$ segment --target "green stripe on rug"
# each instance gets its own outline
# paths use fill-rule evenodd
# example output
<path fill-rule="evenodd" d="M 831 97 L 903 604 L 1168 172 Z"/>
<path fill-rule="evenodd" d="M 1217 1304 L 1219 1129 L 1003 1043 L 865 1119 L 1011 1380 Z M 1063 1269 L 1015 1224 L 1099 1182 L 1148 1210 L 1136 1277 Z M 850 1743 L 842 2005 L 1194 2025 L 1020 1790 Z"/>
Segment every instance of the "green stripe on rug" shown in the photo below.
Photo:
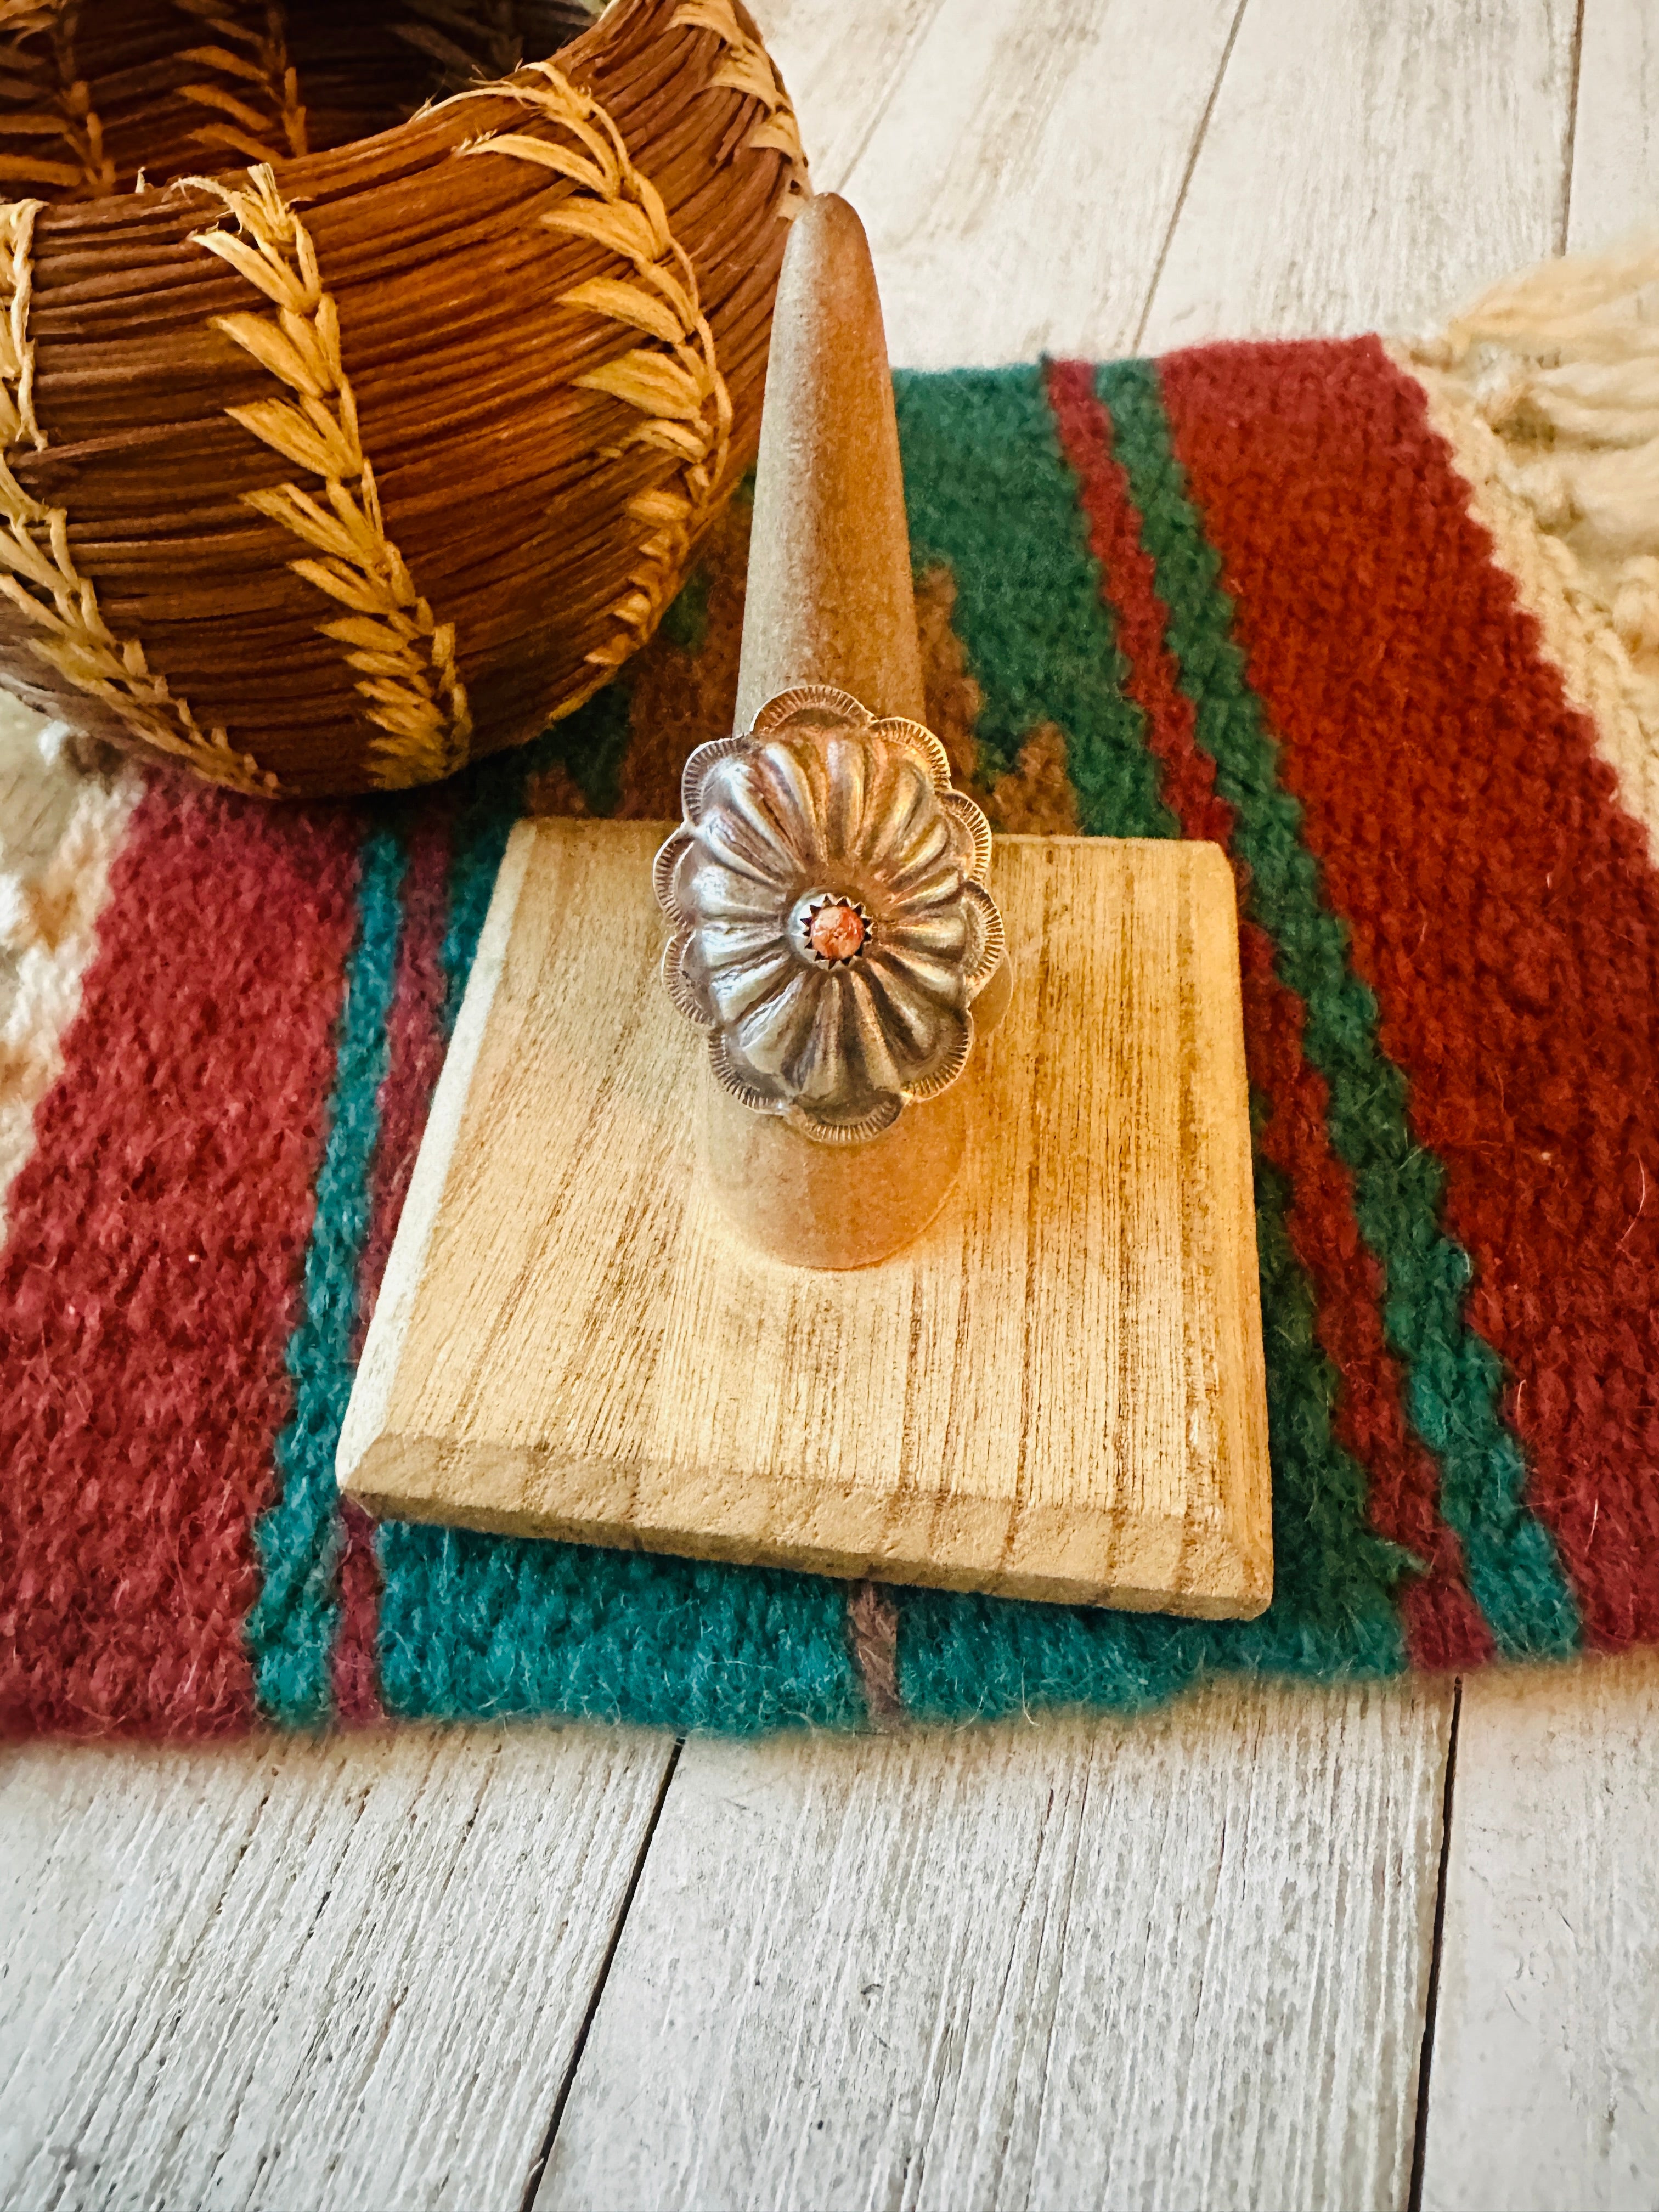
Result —
<path fill-rule="evenodd" d="M 1122 690 L 1125 670 L 1072 474 L 1063 456 L 1038 364 L 1012 368 L 895 378 L 914 565 L 919 574 L 940 562 L 951 569 L 957 591 L 952 622 L 984 698 L 976 728 L 984 781 L 1012 768 L 1023 744 L 1042 722 L 1054 722 L 1063 732 L 1082 828 L 1089 834 L 1169 837 L 1179 828 L 1159 795 L 1158 770 L 1146 744 L 1142 714 Z"/>
<path fill-rule="evenodd" d="M 368 834 L 362 848 L 357 937 L 349 960 L 339 1025 L 336 1077 L 303 1274 L 303 1309 L 286 1354 L 295 1395 L 293 1414 L 275 1443 L 273 1460 L 280 1495 L 254 1526 L 262 1587 L 246 1621 L 258 1701 L 264 1717 L 292 1728 L 319 1725 L 332 1712 L 331 1659 L 338 1615 L 336 1449 L 354 1377 L 359 1265 L 370 1215 L 369 1167 L 380 1129 L 379 1095 L 389 1060 L 387 1032 L 402 920 L 400 891 L 408 855 L 400 832 L 383 825 Z"/>
<path fill-rule="evenodd" d="M 986 1597 L 907 1589 L 900 1596 L 899 1682 L 905 1706 L 920 1717 L 953 1721 L 1079 1703 L 1131 1709 L 1166 1698 L 1203 1674 L 1223 1666 L 1339 1679 L 1393 1675 L 1407 1663 L 1395 1593 L 1411 1560 L 1369 1526 L 1365 1473 L 1331 1432 L 1340 1377 L 1316 1340 L 1316 1296 L 1288 1236 L 1289 1188 L 1275 1170 L 1257 1159 L 1255 1200 L 1273 1486 L 1275 1595 L 1270 1610 L 1255 1623 L 1202 1625 L 1092 1609 L 1021 1604 Z M 1061 719 L 1041 672 L 1027 665 L 1032 632 L 1004 609 L 1000 624 L 980 629 L 974 670 L 988 700 L 1020 692 L 1022 713 L 1035 720 Z M 959 404 L 960 377 L 914 379 L 907 399 L 913 453 L 940 434 L 931 412 L 937 392 L 948 410 Z M 1099 691 L 1120 685 L 1128 673 L 1109 626 L 1095 630 Z M 1095 825 L 1106 834 L 1130 834 L 1142 823 L 1108 812 Z M 1079 514 L 1077 486 L 1066 472 L 1067 542 Z M 1102 580 L 1090 555 L 1087 586 L 1098 600 Z M 1012 678 L 997 655 L 1006 645 L 1018 663 Z M 1144 724 L 1135 710 L 1135 742 L 1144 744 Z M 958 580 L 957 623 L 964 601 Z"/>
<path fill-rule="evenodd" d="M 1217 787 L 1237 811 L 1235 851 L 1249 869 L 1249 908 L 1274 939 L 1279 975 L 1308 1008 L 1304 1050 L 1329 1085 L 1331 1139 L 1355 1177 L 1355 1216 L 1384 1276 L 1384 1327 L 1407 1372 L 1407 1415 L 1442 1469 L 1441 1510 L 1464 1542 L 1469 1585 L 1505 1656 L 1564 1654 L 1578 1647 L 1577 1611 L 1548 1532 L 1525 1506 L 1525 1458 L 1500 1413 L 1501 1363 L 1463 1313 L 1472 1262 L 1441 1227 L 1445 1170 L 1411 1132 L 1405 1076 L 1381 1048 L 1376 1000 L 1349 963 L 1346 927 L 1324 901 L 1318 864 L 1303 840 L 1301 805 L 1278 781 L 1276 751 L 1232 632 L 1232 607 L 1173 449 L 1155 366 L 1131 362 L 1098 369 L 1096 388 L 1116 423 L 1115 451 L 1127 477 L 1169 617 L 1168 638 L 1197 716 L 1197 741 L 1216 763 Z"/>

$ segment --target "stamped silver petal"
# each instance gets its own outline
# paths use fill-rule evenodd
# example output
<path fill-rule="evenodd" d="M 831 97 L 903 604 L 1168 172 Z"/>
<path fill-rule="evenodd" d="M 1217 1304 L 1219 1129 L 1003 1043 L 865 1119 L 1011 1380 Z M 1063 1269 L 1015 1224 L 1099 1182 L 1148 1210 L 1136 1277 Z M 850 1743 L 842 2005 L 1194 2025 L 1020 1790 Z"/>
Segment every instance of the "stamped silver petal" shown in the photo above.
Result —
<path fill-rule="evenodd" d="M 962 963 L 958 957 L 936 955 L 918 946 L 890 953 L 883 947 L 866 957 L 866 966 L 878 965 L 884 969 L 896 1000 L 902 1005 L 918 1000 L 940 1004 L 954 1004 L 962 997 Z"/>
<path fill-rule="evenodd" d="M 960 833 L 951 818 L 941 812 L 929 796 L 929 802 L 909 827 L 909 833 L 902 843 L 896 840 L 882 871 L 890 901 L 895 906 L 953 895 L 963 878 L 963 855 L 957 848 Z"/>
<path fill-rule="evenodd" d="M 823 844 L 822 826 L 824 797 L 823 767 L 816 744 L 802 747 L 775 741 L 756 756 L 754 798 L 757 804 L 763 791 L 766 806 L 775 823 L 785 849 L 783 865 L 791 873 L 812 869 Z"/>
<path fill-rule="evenodd" d="M 704 920 L 694 925 L 701 958 L 712 972 L 731 965 L 749 963 L 769 951 L 781 957 L 789 957 L 787 941 L 776 917 L 762 920 Z"/>
<path fill-rule="evenodd" d="M 866 957 L 860 965 L 860 979 L 882 1011 L 883 1024 L 894 1054 L 916 1066 L 925 1064 L 933 1052 L 940 1005 L 949 1003 L 948 998 L 920 981 L 913 961 L 880 950 Z M 951 977 L 956 974 L 954 963 L 939 965 L 933 972 Z"/>
<path fill-rule="evenodd" d="M 747 1062 L 757 1076 L 782 1078 L 799 1051 L 817 1010 L 817 988 L 824 978 L 797 963 L 787 984 L 737 1021 L 732 1033 L 732 1048 L 738 1061 Z"/>
<path fill-rule="evenodd" d="M 749 878 L 752 882 L 774 892 L 786 867 L 770 842 L 755 836 L 747 821 L 739 817 L 720 799 L 711 804 L 696 833 L 700 849 L 710 860 Z"/>
<path fill-rule="evenodd" d="M 799 821 L 793 803 L 781 803 L 781 787 L 774 772 L 774 764 L 763 755 L 751 754 L 748 757 L 714 763 L 705 783 L 706 818 L 699 824 L 699 838 L 709 849 L 738 855 L 774 880 L 799 868 Z"/>
<path fill-rule="evenodd" d="M 937 735 L 921 724 L 896 717 L 877 720 L 869 732 L 912 753 L 922 763 L 933 789 L 942 796 L 951 789 L 951 773 L 948 755 Z"/>
<path fill-rule="evenodd" d="M 703 785 L 709 772 L 720 761 L 743 750 L 750 742 L 745 735 L 736 734 L 709 741 L 694 750 L 685 763 L 681 781 L 682 808 L 687 823 L 694 827 L 700 822 Z"/>
<path fill-rule="evenodd" d="M 896 881 L 918 853 L 933 842 L 945 854 L 950 835 L 943 829 L 935 797 L 919 763 L 909 756 L 889 751 L 878 758 L 856 851 L 850 858 L 861 879 L 878 892 L 884 906 L 890 905 Z"/>
<path fill-rule="evenodd" d="M 685 973 L 682 963 L 692 943 L 692 932 L 682 930 L 671 939 L 664 952 L 661 970 L 663 983 L 674 1006 L 686 1019 L 701 1030 L 714 1030 L 716 1025 L 715 1015 L 702 996 L 695 979 Z"/>
<path fill-rule="evenodd" d="M 896 1092 L 903 1089 L 903 1076 L 888 1033 L 888 995 L 867 963 L 862 963 L 848 972 L 848 1014 L 855 1028 L 858 1054 L 861 1069 L 869 1086 L 878 1092 Z"/>
<path fill-rule="evenodd" d="M 940 911 L 958 908 L 968 880 L 953 858 L 947 867 L 942 867 L 902 895 L 890 897 L 884 915 L 889 929 L 916 921 L 921 922 Z"/>
<path fill-rule="evenodd" d="M 776 922 L 784 906 L 775 880 L 746 864 L 739 864 L 725 852 L 708 853 L 699 835 L 696 864 L 687 877 L 683 870 L 672 886 L 676 916 L 693 925 L 712 919 Z"/>
<path fill-rule="evenodd" d="M 775 733 L 790 723 L 810 715 L 821 727 L 824 720 L 830 718 L 861 728 L 874 720 L 869 710 L 850 694 L 828 685 L 807 685 L 793 688 L 768 702 L 756 719 L 752 735 L 758 738 Z"/>
<path fill-rule="evenodd" d="M 1006 932 L 1000 909 L 988 892 L 980 884 L 971 882 L 963 887 L 965 910 L 975 916 L 979 939 L 977 955 L 970 968 L 970 980 L 977 986 L 988 981 L 1006 956 Z"/>
<path fill-rule="evenodd" d="M 832 735 L 818 750 L 822 760 L 824 790 L 821 810 L 820 856 L 827 866 L 838 866 L 858 855 L 866 818 L 873 802 L 878 805 L 881 781 L 878 766 L 860 732 L 846 738 Z"/>
<path fill-rule="evenodd" d="M 913 951 L 957 962 L 978 941 L 974 923 L 969 921 L 961 895 L 911 910 L 906 908 L 887 921 L 882 933 L 883 948 L 901 957 Z"/>
<path fill-rule="evenodd" d="M 906 1086 L 906 1099 L 918 1104 L 938 1096 L 960 1078 L 969 1063 L 975 1039 L 974 1022 L 970 1014 L 952 1012 L 951 1017 L 951 1031 L 944 1058 L 923 1079 Z"/>
<path fill-rule="evenodd" d="M 968 794 L 952 790 L 940 799 L 942 808 L 959 821 L 969 837 L 972 858 L 968 872 L 975 879 L 982 882 L 990 865 L 992 854 L 992 834 L 989 823 L 981 808 Z"/>
<path fill-rule="evenodd" d="M 772 1114 L 785 1112 L 787 1101 L 757 1088 L 740 1067 L 732 1061 L 724 1033 L 717 1031 L 710 1039 L 709 1052 L 710 1064 L 717 1081 L 744 1106 L 753 1111 Z"/>
<path fill-rule="evenodd" d="M 811 1030 L 786 1073 L 790 1089 L 808 1106 L 832 1100 L 847 1086 L 848 1070 L 843 1043 L 843 1009 L 839 976 L 826 973 L 821 978 Z"/>
<path fill-rule="evenodd" d="M 798 965 L 786 949 L 777 947 L 741 963 L 734 963 L 710 969 L 705 991 L 721 1024 L 729 1024 L 754 1009 L 785 984 Z"/>

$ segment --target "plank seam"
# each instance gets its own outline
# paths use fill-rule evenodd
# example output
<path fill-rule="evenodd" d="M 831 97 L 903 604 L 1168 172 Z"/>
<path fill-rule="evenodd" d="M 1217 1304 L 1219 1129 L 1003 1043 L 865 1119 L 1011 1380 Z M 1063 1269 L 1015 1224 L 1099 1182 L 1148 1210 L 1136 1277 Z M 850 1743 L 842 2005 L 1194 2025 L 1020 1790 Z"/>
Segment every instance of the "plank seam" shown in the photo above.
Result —
<path fill-rule="evenodd" d="M 1456 1759 L 1463 1685 L 1462 1675 L 1455 1679 L 1442 1805 L 1442 1828 L 1430 1965 L 1419 2072 L 1411 2172 L 1406 2212 L 1422 2212 L 1431 2066 L 1437 2011 L 1454 1809 Z"/>
<path fill-rule="evenodd" d="M 1571 216 L 1581 76 L 1585 0 L 1577 0 L 1575 14 L 1563 151 L 1563 176 L 1560 211 L 1554 248 L 1557 256 L 1566 254 Z"/>
<path fill-rule="evenodd" d="M 532 2165 L 520 2202 L 520 2212 L 532 2212 L 584 2056 L 589 2036 L 610 1976 L 684 1745 L 684 1737 L 675 1738 L 655 1799 L 564 2074 L 538 2157 Z"/>
<path fill-rule="evenodd" d="M 1239 0 L 1212 84 L 1192 142 L 1170 217 L 1161 243 L 1130 349 L 1131 353 L 1139 355 L 1178 224 L 1183 212 L 1196 167 L 1217 105 L 1242 23 L 1247 0 Z"/>
<path fill-rule="evenodd" d="M 945 0 L 937 0 L 921 24 L 916 27 L 906 46 L 903 60 L 890 72 L 886 93 L 873 104 L 864 131 L 856 145 L 842 166 L 840 176 L 825 183 L 822 179 L 819 188 L 843 191 L 855 173 L 912 63 L 941 12 Z"/>

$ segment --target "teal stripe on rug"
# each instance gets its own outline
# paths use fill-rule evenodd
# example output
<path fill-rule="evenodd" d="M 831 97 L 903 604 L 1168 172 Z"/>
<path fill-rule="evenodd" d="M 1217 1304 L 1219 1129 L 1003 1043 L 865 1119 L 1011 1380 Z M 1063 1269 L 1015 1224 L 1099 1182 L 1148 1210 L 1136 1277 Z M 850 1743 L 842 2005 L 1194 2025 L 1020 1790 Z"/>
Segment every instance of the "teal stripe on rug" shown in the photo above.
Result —
<path fill-rule="evenodd" d="M 369 831 L 362 847 L 358 933 L 347 967 L 327 1133 L 302 1278 L 302 1312 L 286 1352 L 295 1407 L 273 1449 L 277 1498 L 253 1529 L 262 1586 L 246 1622 L 258 1707 L 264 1717 L 289 1727 L 319 1726 L 332 1713 L 331 1656 L 338 1621 L 336 1449 L 352 1384 L 360 1261 L 371 1211 L 370 1166 L 379 1131 L 379 1095 L 388 1062 L 387 1024 L 395 978 L 407 847 L 398 830 L 382 825 Z"/>
<path fill-rule="evenodd" d="M 1446 1174 L 1440 1159 L 1418 1143 L 1410 1125 L 1406 1078 L 1381 1047 L 1376 1001 L 1350 963 L 1346 928 L 1325 900 L 1318 862 L 1304 842 L 1301 805 L 1278 780 L 1276 749 L 1232 631 L 1232 607 L 1173 448 L 1155 365 L 1127 362 L 1098 369 L 1096 388 L 1116 424 L 1115 452 L 1127 476 L 1169 617 L 1168 638 L 1196 715 L 1197 742 L 1216 763 L 1217 788 L 1237 811 L 1235 851 L 1249 869 L 1250 908 L 1274 940 L 1278 975 L 1307 1007 L 1304 1052 L 1328 1084 L 1331 1141 L 1354 1176 L 1354 1215 L 1384 1275 L 1384 1328 L 1407 1374 L 1407 1413 L 1442 1471 L 1441 1511 L 1463 1541 L 1468 1584 L 1505 1656 L 1563 1655 L 1578 1648 L 1578 1612 L 1548 1532 L 1525 1504 L 1525 1457 L 1500 1413 L 1501 1363 L 1464 1317 L 1472 1261 L 1441 1224 Z"/>

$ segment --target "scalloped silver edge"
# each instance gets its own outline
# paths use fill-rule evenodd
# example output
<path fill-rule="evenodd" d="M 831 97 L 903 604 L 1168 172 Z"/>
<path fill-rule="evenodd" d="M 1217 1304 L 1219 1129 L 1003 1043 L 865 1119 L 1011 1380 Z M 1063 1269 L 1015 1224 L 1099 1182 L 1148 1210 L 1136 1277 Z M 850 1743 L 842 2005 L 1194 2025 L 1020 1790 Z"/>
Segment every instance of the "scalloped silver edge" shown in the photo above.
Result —
<path fill-rule="evenodd" d="M 854 696 L 836 687 L 820 684 L 796 686 L 773 697 L 759 710 L 749 735 L 757 738 L 774 734 L 797 714 L 809 708 L 833 712 L 852 726 L 863 730 L 876 719 Z"/>
<path fill-rule="evenodd" d="M 963 1039 L 960 1054 L 954 1063 L 915 1085 L 907 1086 L 902 1095 L 907 1103 L 925 1103 L 938 1097 L 962 1078 L 970 1060 L 976 1039 L 975 1025 L 970 1011 L 963 1013 Z"/>
<path fill-rule="evenodd" d="M 993 848 L 993 833 L 988 818 L 980 805 L 968 794 L 953 788 L 940 796 L 941 809 L 956 816 L 966 827 L 974 842 L 975 860 L 969 872 L 971 879 L 982 885 L 990 865 Z"/>
<path fill-rule="evenodd" d="M 755 1090 L 732 1067 L 727 1054 L 725 1037 L 717 1029 L 709 1039 L 709 1058 L 713 1073 L 724 1089 L 750 1111 L 775 1115 L 784 1115 L 789 1111 L 786 1102 L 771 1097 Z"/>
<path fill-rule="evenodd" d="M 740 733 L 711 740 L 692 750 L 683 769 L 681 785 L 682 808 L 685 823 L 695 828 L 699 822 L 702 786 L 710 770 L 720 761 L 748 746 L 750 737 Z"/>
<path fill-rule="evenodd" d="M 883 1133 L 894 1126 L 902 1113 L 908 1093 L 886 1093 L 883 1105 L 857 1122 L 830 1123 L 819 1121 L 797 1104 L 786 1109 L 786 1117 L 792 1125 L 813 1141 L 830 1145 L 848 1145 L 864 1141 Z"/>
<path fill-rule="evenodd" d="M 664 913 L 678 922 L 683 920 L 672 899 L 672 879 L 680 859 L 694 842 L 693 832 L 683 824 L 670 836 L 658 849 L 653 861 L 653 889 L 659 905 Z"/>
<path fill-rule="evenodd" d="M 872 720 L 866 733 L 882 737 L 917 756 L 927 767 L 934 788 L 942 799 L 953 791 L 951 766 L 941 740 L 927 726 L 905 718 L 890 717 Z"/>
<path fill-rule="evenodd" d="M 677 1011 L 696 1029 L 706 1033 L 714 1031 L 717 1026 L 715 1017 L 702 1006 L 694 997 L 680 966 L 693 934 L 691 929 L 680 927 L 665 949 L 660 970 L 664 986 Z"/>
<path fill-rule="evenodd" d="M 972 880 L 963 885 L 963 895 L 981 916 L 983 932 L 979 957 L 969 978 L 970 1000 L 991 979 L 1007 955 L 1006 928 L 998 905 L 982 884 Z"/>

